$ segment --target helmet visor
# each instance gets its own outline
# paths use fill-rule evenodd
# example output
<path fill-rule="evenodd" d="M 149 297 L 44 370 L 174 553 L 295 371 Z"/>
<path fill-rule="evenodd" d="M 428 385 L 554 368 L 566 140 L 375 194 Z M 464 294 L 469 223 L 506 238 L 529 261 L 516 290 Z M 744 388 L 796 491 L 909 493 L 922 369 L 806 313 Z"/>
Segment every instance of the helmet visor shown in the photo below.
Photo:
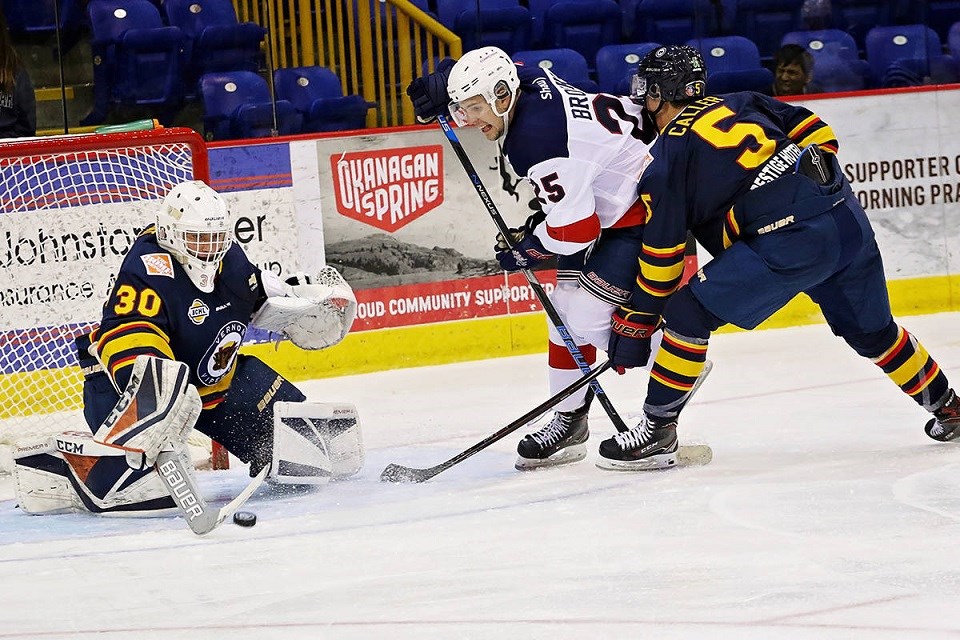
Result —
<path fill-rule="evenodd" d="M 637 100 L 641 100 L 645 99 L 647 93 L 648 83 L 647 77 L 638 73 L 633 75 L 631 83 L 630 97 Z"/>

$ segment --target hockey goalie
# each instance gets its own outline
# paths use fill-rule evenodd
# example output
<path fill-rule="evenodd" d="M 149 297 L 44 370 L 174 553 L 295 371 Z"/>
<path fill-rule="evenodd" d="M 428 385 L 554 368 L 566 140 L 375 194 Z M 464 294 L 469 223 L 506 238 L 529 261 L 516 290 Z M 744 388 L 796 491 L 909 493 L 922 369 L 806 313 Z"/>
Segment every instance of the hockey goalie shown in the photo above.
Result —
<path fill-rule="evenodd" d="M 15 489 L 20 508 L 31 515 L 85 511 L 101 514 L 151 515 L 183 509 L 157 470 L 157 458 L 178 460 L 186 470 L 186 442 L 193 428 L 209 436 L 250 467 L 252 477 L 266 469 L 267 482 L 310 486 L 358 473 L 364 457 L 358 414 L 352 404 L 310 403 L 298 388 L 257 358 L 237 353 L 249 325 L 287 336 L 299 348 L 313 350 L 329 348 L 344 339 L 354 320 L 357 299 L 337 270 L 327 266 L 315 277 L 298 276 L 284 281 L 252 264 L 234 239 L 227 206 L 220 194 L 202 182 L 192 181 L 176 185 L 163 200 L 155 224 L 141 233 L 122 262 L 97 330 L 77 340 L 78 357 L 84 376 L 84 417 L 91 432 L 69 432 L 31 442 L 19 442 L 14 454 Z"/>

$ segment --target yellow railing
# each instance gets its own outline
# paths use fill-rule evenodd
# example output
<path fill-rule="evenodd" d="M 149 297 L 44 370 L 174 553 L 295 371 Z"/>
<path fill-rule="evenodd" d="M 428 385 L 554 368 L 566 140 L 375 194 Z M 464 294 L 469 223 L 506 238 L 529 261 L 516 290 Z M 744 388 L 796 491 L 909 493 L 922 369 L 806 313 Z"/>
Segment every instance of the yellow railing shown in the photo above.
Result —
<path fill-rule="evenodd" d="M 425 62 L 427 71 L 432 71 L 436 60 L 446 57 L 458 58 L 463 50 L 458 36 L 444 27 L 407 0 L 238 0 L 234 0 L 239 20 L 257 22 L 268 29 L 267 50 L 273 68 L 320 65 L 331 68 L 341 80 L 345 94 L 359 94 L 378 107 L 368 113 L 366 126 L 393 126 L 414 123 L 413 107 L 404 93 L 407 84 L 420 73 Z"/>

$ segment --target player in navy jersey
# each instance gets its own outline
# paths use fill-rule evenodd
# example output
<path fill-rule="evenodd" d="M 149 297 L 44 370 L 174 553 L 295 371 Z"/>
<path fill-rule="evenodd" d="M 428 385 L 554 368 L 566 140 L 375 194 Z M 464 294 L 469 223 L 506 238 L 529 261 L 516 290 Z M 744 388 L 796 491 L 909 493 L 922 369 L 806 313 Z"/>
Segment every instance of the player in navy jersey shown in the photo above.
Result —
<path fill-rule="evenodd" d="M 175 506 L 152 466 L 161 450 L 184 451 L 188 434 L 196 427 L 250 466 L 251 476 L 269 465 L 268 480 L 288 484 L 320 484 L 333 475 L 348 475 L 358 470 L 362 458 L 355 409 L 340 404 L 337 457 L 320 416 L 328 415 L 324 406 L 309 402 L 301 391 L 257 358 L 238 354 L 249 324 L 285 334 L 298 346 L 313 350 L 339 343 L 350 328 L 356 303 L 351 289 L 331 267 L 324 268 L 316 282 L 286 282 L 252 264 L 232 237 L 232 226 L 224 198 L 198 180 L 175 186 L 160 205 L 156 224 L 141 232 L 121 264 L 96 331 L 77 340 L 79 364 L 84 374 L 84 416 L 92 434 L 68 433 L 20 448 L 15 456 L 21 507 L 32 514 L 84 510 L 100 513 L 149 513 Z M 352 430 L 354 447 L 340 457 Z M 283 415 L 297 415 L 297 420 L 282 420 Z"/>
<path fill-rule="evenodd" d="M 583 92 L 545 69 L 518 67 L 500 48 L 484 47 L 466 53 L 452 67 L 442 64 L 436 73 L 414 80 L 407 89 L 422 123 L 449 112 L 460 126 L 476 126 L 488 140 L 502 142 L 502 151 L 516 174 L 530 181 L 543 211 L 530 217 L 523 226 L 512 230 L 513 248 L 498 236 L 497 259 L 506 271 L 530 268 L 556 254 L 558 284 L 550 298 L 587 363 L 594 364 L 597 349 L 606 350 L 610 334 L 610 313 L 628 300 L 637 274 L 636 248 L 641 240 L 645 212 L 634 191 L 642 162 L 654 137 L 652 123 L 644 118 L 643 109 L 627 98 Z M 578 461 L 586 456 L 588 397 L 586 389 L 558 404 L 554 417 L 541 429 L 525 437 L 519 444 L 517 468 L 526 469 Z M 549 322 L 548 360 L 550 389 L 554 394 L 583 375 L 554 326 Z"/>
<path fill-rule="evenodd" d="M 926 425 L 926 434 L 943 442 L 960 436 L 960 402 L 939 367 L 921 344 L 892 318 L 880 253 L 869 221 L 835 159 L 838 143 L 833 130 L 812 111 L 752 92 L 707 96 L 703 60 L 695 49 L 680 45 L 655 49 L 639 63 L 632 95 L 654 116 L 660 136 L 652 148 L 637 191 L 648 216 L 642 243 L 639 274 L 630 301 L 614 313 L 610 356 L 616 366 L 644 365 L 650 352 L 649 336 L 662 324 L 662 342 L 653 363 L 642 419 L 636 427 L 601 443 L 599 466 L 614 469 L 657 468 L 674 464 L 677 450 L 676 422 L 704 362 L 710 334 L 725 323 L 751 330 L 802 291 L 818 304 L 831 329 L 862 356 L 871 359 L 906 393 L 934 416 Z M 678 290 L 688 229 L 714 257 L 686 286 Z"/>

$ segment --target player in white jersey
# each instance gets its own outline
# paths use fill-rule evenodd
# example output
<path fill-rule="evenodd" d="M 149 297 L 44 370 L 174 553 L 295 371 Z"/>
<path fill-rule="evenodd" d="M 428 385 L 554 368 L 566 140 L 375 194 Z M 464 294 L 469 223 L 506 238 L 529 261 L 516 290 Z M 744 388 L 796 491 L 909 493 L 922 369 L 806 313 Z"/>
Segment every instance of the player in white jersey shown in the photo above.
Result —
<path fill-rule="evenodd" d="M 454 65 L 441 63 L 437 72 L 414 80 L 407 91 L 422 123 L 449 112 L 460 126 L 477 126 L 488 140 L 501 142 L 503 152 L 515 172 L 531 182 L 543 210 L 512 231 L 513 249 L 498 236 L 497 259 L 507 272 L 528 268 L 557 255 L 558 285 L 550 297 L 571 336 L 589 365 L 595 362 L 597 349 L 606 351 L 611 338 L 611 312 L 629 300 L 637 275 L 645 211 L 635 189 L 656 132 L 643 109 L 626 97 L 585 93 L 545 69 L 517 66 L 500 48 L 485 47 L 465 53 Z M 586 389 L 557 405 L 557 412 L 543 428 L 525 437 L 519 444 L 517 468 L 526 469 L 578 461 L 586 456 L 588 394 Z M 548 356 L 551 393 L 558 392 L 583 375 L 554 326 L 550 322 Z"/>

